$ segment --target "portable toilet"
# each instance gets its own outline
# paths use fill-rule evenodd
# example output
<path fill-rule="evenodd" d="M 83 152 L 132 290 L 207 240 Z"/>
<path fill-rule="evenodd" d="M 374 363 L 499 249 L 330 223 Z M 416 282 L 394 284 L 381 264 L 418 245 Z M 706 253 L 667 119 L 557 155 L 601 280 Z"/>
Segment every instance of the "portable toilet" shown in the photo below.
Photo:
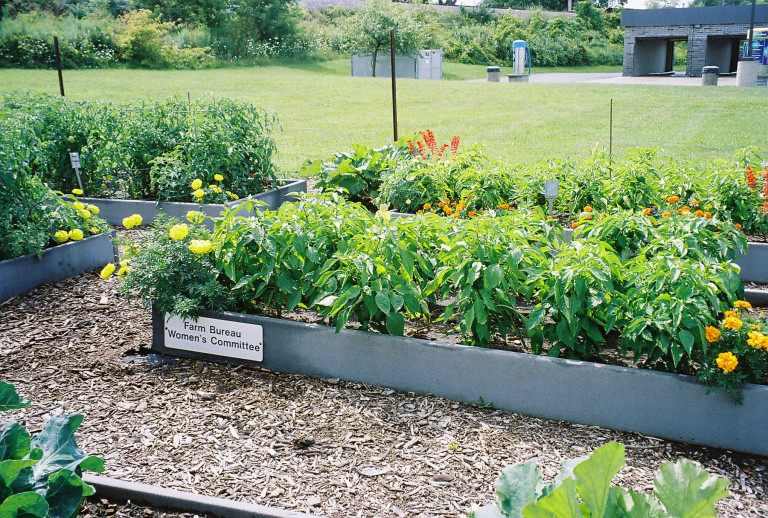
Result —
<path fill-rule="evenodd" d="M 510 82 L 527 82 L 531 72 L 531 67 L 530 52 L 526 42 L 522 40 L 513 40 L 513 73 L 508 76 Z M 526 75 L 525 70 L 527 64 L 528 68 L 528 72 Z"/>

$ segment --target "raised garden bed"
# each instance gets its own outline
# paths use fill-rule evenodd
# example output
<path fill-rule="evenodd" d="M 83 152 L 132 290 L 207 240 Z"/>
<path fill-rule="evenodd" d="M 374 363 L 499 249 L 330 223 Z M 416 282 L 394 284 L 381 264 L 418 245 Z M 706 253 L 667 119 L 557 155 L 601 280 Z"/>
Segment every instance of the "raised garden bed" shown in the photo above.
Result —
<path fill-rule="evenodd" d="M 100 208 L 99 216 L 112 225 L 121 225 L 124 218 L 137 213 L 142 217 L 144 224 L 151 224 L 160 213 L 183 220 L 188 211 L 200 211 L 211 217 L 218 217 L 226 209 L 230 209 L 242 203 L 243 199 L 237 200 L 224 204 L 206 204 L 179 202 L 160 202 L 148 200 L 129 200 L 80 197 L 81 201 L 86 204 L 94 204 Z M 305 179 L 287 179 L 278 181 L 280 185 L 276 188 L 253 196 L 250 199 L 266 203 L 263 209 L 277 210 L 282 204 L 291 199 L 291 194 L 306 192 L 307 184 Z M 212 225 L 212 221 L 208 220 L 207 224 Z"/>
<path fill-rule="evenodd" d="M 114 233 L 108 233 L 90 237 L 77 241 L 72 241 L 44 250 L 39 254 L 31 254 L 0 262 L 0 302 L 33 289 L 44 284 L 57 281 L 73 276 L 115 260 L 116 252 L 113 242 Z"/>
<path fill-rule="evenodd" d="M 245 363 L 279 372 L 304 374 L 319 378 L 335 378 L 372 384 L 410 392 L 433 394 L 457 401 L 471 403 L 483 399 L 497 408 L 528 415 L 641 433 L 677 441 L 723 448 L 768 456 L 768 445 L 764 440 L 764 431 L 768 425 L 768 386 L 744 385 L 744 405 L 736 405 L 723 393 L 707 394 L 707 387 L 688 376 L 466 346 L 444 344 L 413 338 L 391 336 L 351 330 L 336 334 L 331 327 L 250 315 L 208 312 L 203 317 L 263 326 L 263 361 L 236 360 L 227 356 L 192 352 L 165 346 L 166 328 L 164 317 L 153 314 L 153 350 L 160 353 L 223 362 Z"/>

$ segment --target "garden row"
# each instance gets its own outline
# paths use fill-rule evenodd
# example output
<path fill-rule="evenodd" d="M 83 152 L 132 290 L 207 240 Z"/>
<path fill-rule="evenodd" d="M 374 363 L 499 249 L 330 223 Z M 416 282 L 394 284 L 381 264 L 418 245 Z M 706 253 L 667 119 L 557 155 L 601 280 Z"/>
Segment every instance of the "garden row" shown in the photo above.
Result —
<path fill-rule="evenodd" d="M 768 230 L 768 167 L 764 171 L 757 150 L 741 150 L 733 160 L 722 160 L 707 164 L 678 161 L 663 157 L 655 149 L 638 149 L 621 158 L 598 152 L 585 161 L 546 159 L 530 165 L 509 163 L 499 160 L 489 160 L 478 145 L 459 152 L 459 138 L 439 146 L 432 131 L 426 130 L 416 139 L 407 137 L 392 145 L 377 149 L 356 145 L 351 152 L 338 153 L 328 159 L 305 163 L 301 173 L 319 175 L 321 189 L 346 189 L 348 198 L 374 208 L 387 203 L 393 210 L 404 213 L 431 212 L 454 217 L 471 217 L 488 210 L 546 206 L 545 180 L 559 180 L 559 195 L 554 201 L 554 209 L 561 220 L 569 219 L 575 225 L 580 218 L 589 218 L 584 209 L 602 211 L 615 209 L 641 211 L 658 216 L 689 212 L 699 216 L 733 221 L 749 234 L 765 234 Z"/>

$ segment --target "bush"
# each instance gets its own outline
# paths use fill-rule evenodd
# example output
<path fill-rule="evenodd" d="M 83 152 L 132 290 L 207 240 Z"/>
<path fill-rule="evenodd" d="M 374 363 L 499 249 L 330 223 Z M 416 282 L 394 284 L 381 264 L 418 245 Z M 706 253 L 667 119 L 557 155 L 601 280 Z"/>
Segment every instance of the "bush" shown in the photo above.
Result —
<path fill-rule="evenodd" d="M 276 117 L 248 103 L 226 100 L 205 99 L 192 103 L 175 98 L 122 109 L 110 105 L 77 103 L 55 96 L 13 94 L 6 97 L 0 117 L 5 123 L 2 153 L 9 155 L 29 173 L 38 176 L 53 188 L 66 192 L 78 187 L 69 159 L 69 152 L 79 152 L 81 156 L 81 177 L 88 196 L 142 199 L 149 198 L 170 201 L 193 201 L 190 182 L 198 177 L 207 186 L 216 183 L 216 175 L 222 175 L 229 189 L 240 197 L 262 192 L 275 181 L 277 169 L 273 162 L 276 149 L 271 133 Z M 17 142 L 23 143 L 24 149 L 19 149 Z"/>

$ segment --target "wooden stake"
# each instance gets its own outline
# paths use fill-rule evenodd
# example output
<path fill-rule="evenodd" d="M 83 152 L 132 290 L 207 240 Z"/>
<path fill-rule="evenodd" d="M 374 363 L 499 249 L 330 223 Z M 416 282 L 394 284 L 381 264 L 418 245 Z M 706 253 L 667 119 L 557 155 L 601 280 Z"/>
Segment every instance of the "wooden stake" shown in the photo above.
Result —
<path fill-rule="evenodd" d="M 396 83 L 395 60 L 395 41 L 394 30 L 390 30 L 391 56 L 391 70 L 392 92 L 393 120 L 394 141 L 396 142 L 398 139 L 397 106 L 396 97 Z"/>
<path fill-rule="evenodd" d="M 59 83 L 61 96 L 65 96 L 64 86 L 63 79 L 61 61 L 60 54 L 58 37 L 54 36 L 55 57 L 58 74 Z"/>

